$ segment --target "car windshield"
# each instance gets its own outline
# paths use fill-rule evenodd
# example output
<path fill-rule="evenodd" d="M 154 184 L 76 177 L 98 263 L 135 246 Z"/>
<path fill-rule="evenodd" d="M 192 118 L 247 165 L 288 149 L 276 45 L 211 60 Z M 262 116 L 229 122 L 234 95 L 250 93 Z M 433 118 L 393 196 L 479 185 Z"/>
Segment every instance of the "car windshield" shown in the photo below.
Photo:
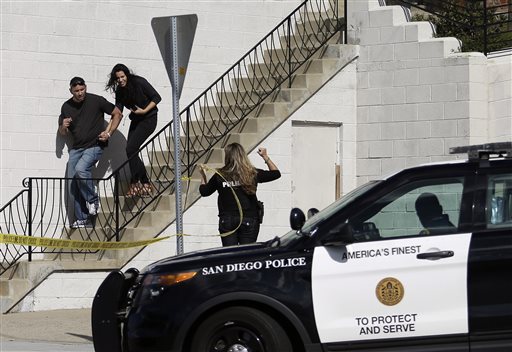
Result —
<path fill-rule="evenodd" d="M 322 222 L 349 204 L 361 195 L 373 188 L 382 181 L 371 181 L 356 188 L 328 206 L 318 213 L 308 219 L 300 231 L 292 230 L 280 238 L 281 245 L 285 245 L 301 237 L 305 234 L 308 235 L 316 228 L 318 224 Z"/>

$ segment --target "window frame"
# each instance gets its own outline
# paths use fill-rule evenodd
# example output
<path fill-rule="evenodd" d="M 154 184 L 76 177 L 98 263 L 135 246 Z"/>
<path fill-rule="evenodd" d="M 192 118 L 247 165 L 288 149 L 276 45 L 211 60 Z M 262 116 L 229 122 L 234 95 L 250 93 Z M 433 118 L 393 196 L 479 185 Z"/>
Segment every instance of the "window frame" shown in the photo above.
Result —
<path fill-rule="evenodd" d="M 457 215 L 457 219 L 456 223 L 452 217 L 450 220 L 456 228 L 456 233 L 459 233 L 459 222 L 462 199 L 464 191 L 464 185 L 465 179 L 462 175 L 458 177 L 427 178 L 410 182 L 387 193 L 387 195 L 383 198 L 390 198 L 391 201 L 383 203 L 384 205 L 377 206 L 377 203 L 381 202 L 382 198 L 378 200 L 374 205 L 378 210 L 377 212 L 371 211 L 372 215 L 369 217 L 364 216 L 366 221 L 373 219 L 387 207 L 391 204 L 413 193 L 413 192 L 417 193 L 413 202 L 423 193 L 427 191 L 425 190 L 414 192 L 426 187 L 430 187 L 452 185 L 461 185 L 460 193 L 457 193 L 458 197 L 460 196 L 460 203 L 458 204 Z M 403 235 L 382 236 L 382 231 L 380 235 L 382 239 L 393 238 L 404 238 L 421 236 L 421 234 L 425 229 L 420 223 L 418 227 L 413 229 L 402 228 L 397 228 L 397 230 L 403 231 Z M 446 203 L 443 204 L 441 193 L 433 193 L 438 197 L 443 207 L 443 214 L 447 214 Z M 406 212 L 413 216 L 419 222 L 416 210 L 408 212 L 406 208 Z M 353 216 L 352 219 L 357 218 L 362 212 Z M 428 233 L 424 233 L 423 235 L 431 236 L 434 234 Z M 443 233 L 444 234 L 448 234 L 451 232 Z M 348 222 L 351 222 L 350 217 Z"/>
<path fill-rule="evenodd" d="M 489 226 L 489 222 L 488 215 L 490 210 L 488 207 L 489 203 L 488 202 L 491 196 L 490 191 L 489 184 L 491 177 L 498 177 L 508 175 L 512 175 L 510 165 L 503 164 L 495 167 L 481 169 L 478 174 L 477 181 L 477 190 L 475 193 L 475 204 L 473 217 L 474 219 L 475 231 L 502 231 L 512 227 L 512 223 L 510 226 Z"/>
<path fill-rule="evenodd" d="M 341 229 L 345 223 L 362 209 L 370 207 L 378 200 L 396 190 L 410 184 L 424 180 L 431 179 L 464 178 L 459 218 L 459 227 L 457 233 L 469 232 L 473 230 L 473 212 L 472 214 L 474 200 L 473 193 L 475 187 L 476 177 L 475 179 L 477 165 L 467 162 L 465 163 L 440 165 L 432 166 L 423 166 L 407 169 L 400 172 L 383 181 L 369 192 L 360 196 L 357 200 L 319 224 L 315 231 L 315 237 L 317 245 L 322 245 L 323 239 L 329 239 L 330 242 L 336 234 L 337 229 Z M 410 235 L 406 236 L 401 236 L 382 238 L 378 239 L 381 241 L 413 237 Z M 357 241 L 357 243 L 371 241 L 368 240 L 364 241 Z"/>

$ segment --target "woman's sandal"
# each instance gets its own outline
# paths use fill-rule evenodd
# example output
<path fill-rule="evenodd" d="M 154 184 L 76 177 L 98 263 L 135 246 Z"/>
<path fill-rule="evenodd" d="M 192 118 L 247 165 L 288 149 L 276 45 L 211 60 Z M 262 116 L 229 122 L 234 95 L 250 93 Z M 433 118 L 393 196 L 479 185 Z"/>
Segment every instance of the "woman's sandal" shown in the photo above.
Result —
<path fill-rule="evenodd" d="M 151 196 L 153 193 L 155 189 L 153 185 L 150 183 L 143 183 L 140 189 L 140 195 L 143 196 Z"/>
<path fill-rule="evenodd" d="M 129 197 L 140 196 L 141 192 L 141 188 L 142 189 L 138 183 L 134 183 L 136 184 L 131 184 L 129 189 L 127 193 L 126 192 L 126 197 Z"/>

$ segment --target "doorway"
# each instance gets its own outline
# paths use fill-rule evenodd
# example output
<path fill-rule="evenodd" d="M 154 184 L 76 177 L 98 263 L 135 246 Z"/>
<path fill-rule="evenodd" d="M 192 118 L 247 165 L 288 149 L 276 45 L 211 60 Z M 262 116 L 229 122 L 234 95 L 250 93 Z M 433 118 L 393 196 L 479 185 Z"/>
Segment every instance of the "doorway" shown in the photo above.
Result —
<path fill-rule="evenodd" d="M 304 212 L 311 208 L 323 209 L 339 197 L 342 192 L 341 175 L 342 169 L 340 163 L 341 147 L 341 133 L 342 125 L 338 123 L 331 123 L 300 121 L 292 121 L 292 173 L 291 178 L 292 200 L 292 206 L 301 208 Z"/>

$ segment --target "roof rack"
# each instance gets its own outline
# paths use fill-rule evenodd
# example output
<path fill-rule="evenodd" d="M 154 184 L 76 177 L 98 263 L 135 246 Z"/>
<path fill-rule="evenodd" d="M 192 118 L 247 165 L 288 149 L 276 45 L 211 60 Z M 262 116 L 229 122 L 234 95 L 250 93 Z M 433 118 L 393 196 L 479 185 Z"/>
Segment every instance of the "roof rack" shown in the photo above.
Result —
<path fill-rule="evenodd" d="M 489 160 L 493 154 L 499 157 L 512 158 L 512 142 L 498 142 L 496 143 L 492 143 L 475 145 L 455 147 L 450 148 L 449 153 L 451 154 L 455 154 L 468 153 L 468 161 L 476 161 Z"/>

